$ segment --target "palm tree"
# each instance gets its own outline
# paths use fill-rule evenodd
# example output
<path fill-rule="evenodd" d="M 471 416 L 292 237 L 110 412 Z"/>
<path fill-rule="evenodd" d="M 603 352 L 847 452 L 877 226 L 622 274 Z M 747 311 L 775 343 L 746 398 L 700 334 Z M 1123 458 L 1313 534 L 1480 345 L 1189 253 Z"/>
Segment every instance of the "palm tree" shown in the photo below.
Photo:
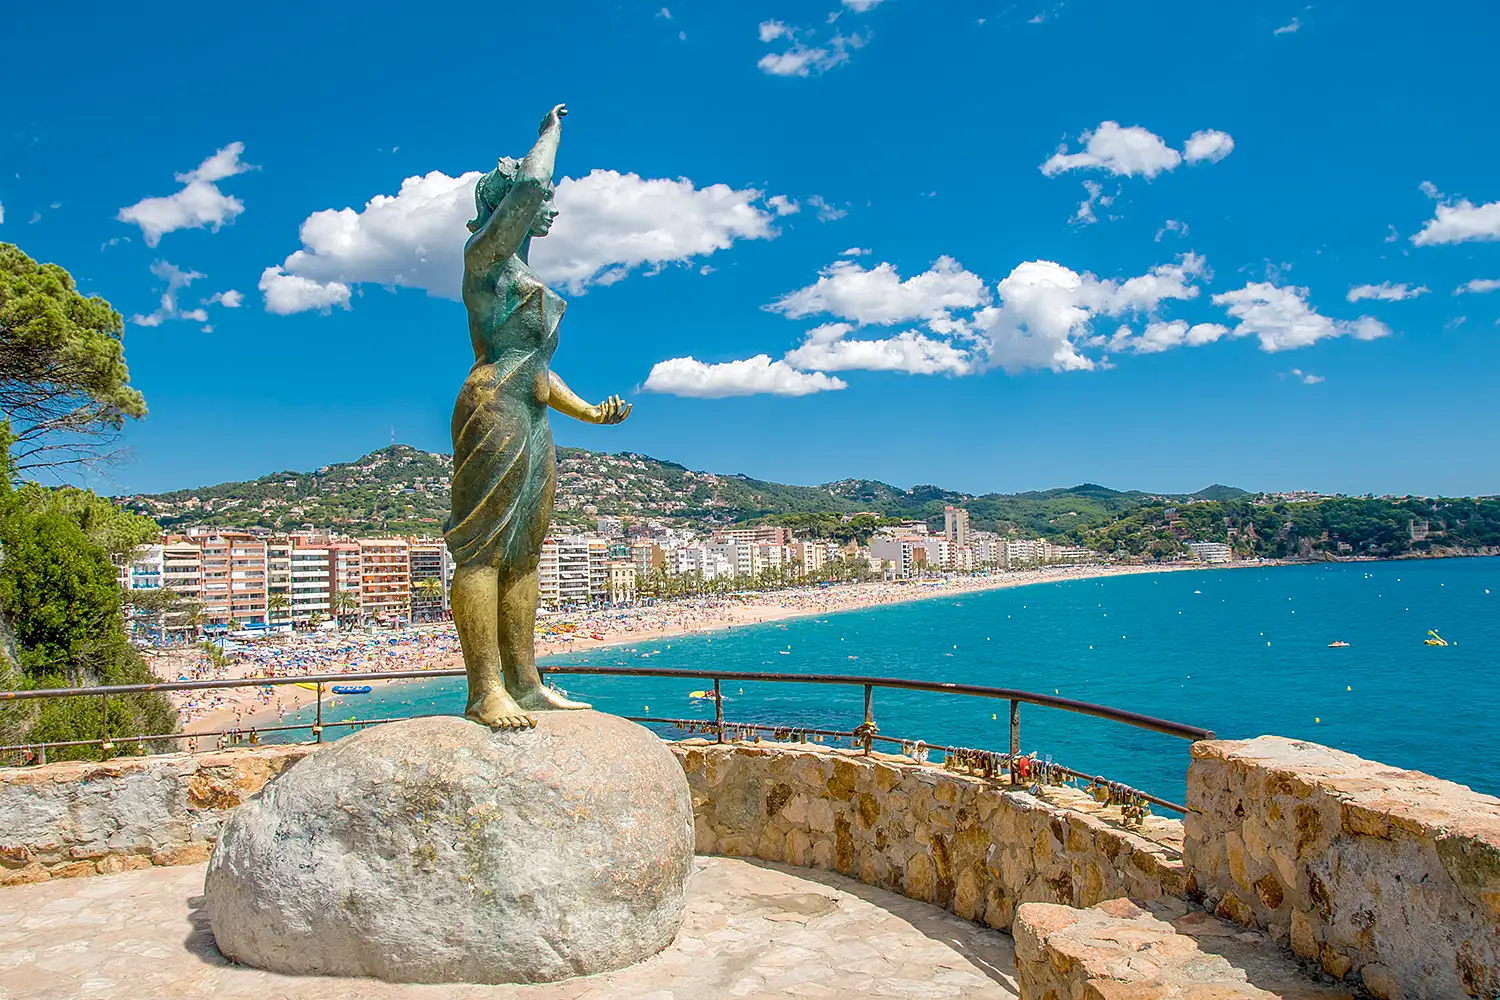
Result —
<path fill-rule="evenodd" d="M 436 604 L 440 605 L 444 594 L 444 587 L 442 581 L 437 578 L 427 578 L 419 581 L 413 586 L 420 601 L 428 605 Z M 431 616 L 430 606 L 426 612 Z"/>
<path fill-rule="evenodd" d="M 281 616 L 281 612 L 289 612 L 291 601 L 287 594 L 279 592 L 272 592 L 267 595 L 267 623 L 269 628 L 275 625 L 274 619 Z"/>
<path fill-rule="evenodd" d="M 335 614 L 342 618 L 357 613 L 359 606 L 358 596 L 349 590 L 340 590 L 334 595 L 333 608 Z"/>

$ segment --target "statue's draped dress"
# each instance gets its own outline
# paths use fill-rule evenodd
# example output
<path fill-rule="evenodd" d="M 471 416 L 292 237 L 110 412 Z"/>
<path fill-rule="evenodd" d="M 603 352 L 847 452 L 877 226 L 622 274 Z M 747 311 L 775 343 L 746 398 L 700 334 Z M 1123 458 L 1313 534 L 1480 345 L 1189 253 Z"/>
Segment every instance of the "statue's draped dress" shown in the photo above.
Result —
<path fill-rule="evenodd" d="M 471 328 L 477 359 L 457 398 L 452 425 L 454 456 L 451 517 L 445 533 L 449 548 L 459 565 L 474 563 L 501 566 L 509 579 L 536 568 L 548 523 L 556 482 L 554 448 L 545 403 L 551 360 L 566 302 L 545 286 L 518 256 L 511 256 L 494 266 L 488 275 L 466 279 L 465 299 L 470 308 Z"/>

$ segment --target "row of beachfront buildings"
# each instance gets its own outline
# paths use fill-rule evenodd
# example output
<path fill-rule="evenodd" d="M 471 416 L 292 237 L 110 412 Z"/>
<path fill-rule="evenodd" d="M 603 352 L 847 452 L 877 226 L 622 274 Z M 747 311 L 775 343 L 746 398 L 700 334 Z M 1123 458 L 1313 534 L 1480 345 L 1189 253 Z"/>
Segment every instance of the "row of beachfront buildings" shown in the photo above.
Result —
<path fill-rule="evenodd" d="M 348 537 L 311 529 L 281 534 L 196 527 L 142 548 L 118 566 L 120 585 L 129 592 L 166 590 L 198 608 L 205 627 L 311 626 L 340 619 L 392 623 L 437 619 L 446 616 L 454 564 L 443 539 L 416 537 Z M 705 536 L 687 529 L 646 524 L 628 532 L 618 519 L 599 518 L 597 534 L 559 534 L 544 541 L 539 568 L 539 603 L 545 610 L 634 603 L 641 580 L 654 577 L 694 577 L 705 582 L 731 580 L 748 585 L 772 577 L 781 582 L 824 577 L 835 563 L 860 567 L 893 581 L 931 574 L 1097 561 L 1095 552 L 1036 539 L 1017 539 L 969 530 L 968 512 L 949 506 L 941 535 L 919 520 L 880 528 L 867 545 L 795 538 L 787 527 L 770 525 L 724 529 Z"/>

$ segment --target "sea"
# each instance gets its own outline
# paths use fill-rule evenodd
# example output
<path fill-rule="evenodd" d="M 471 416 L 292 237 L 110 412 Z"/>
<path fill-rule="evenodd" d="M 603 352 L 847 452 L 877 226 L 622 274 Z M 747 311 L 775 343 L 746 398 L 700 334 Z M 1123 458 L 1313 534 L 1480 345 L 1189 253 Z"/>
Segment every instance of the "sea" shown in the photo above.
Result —
<path fill-rule="evenodd" d="M 1273 734 L 1316 742 L 1500 795 L 1500 558 L 1459 558 L 1201 570 L 1060 581 L 927 599 L 554 656 L 543 661 L 549 680 L 602 711 L 623 715 L 712 720 L 713 704 L 691 694 L 712 685 L 692 680 L 567 675 L 568 667 L 586 665 L 829 674 L 908 678 L 1012 688 L 1096 703 L 1212 730 L 1226 740 Z M 1188 741 L 1069 711 L 1023 704 L 1019 715 L 1022 749 L 1177 802 L 1184 802 Z M 1008 702 L 977 697 L 875 689 L 873 710 L 881 735 L 1004 752 L 1009 744 Z M 863 689 L 804 684 L 724 682 L 726 720 L 848 731 L 863 718 Z M 340 700 L 324 721 L 462 712 L 465 686 L 459 677 L 407 684 Z M 1429 646 L 1430 629 L 1448 643 Z M 312 710 L 302 709 L 295 721 L 311 721 Z M 658 725 L 669 738 L 687 735 Z M 349 730 L 328 727 L 325 739 Z"/>

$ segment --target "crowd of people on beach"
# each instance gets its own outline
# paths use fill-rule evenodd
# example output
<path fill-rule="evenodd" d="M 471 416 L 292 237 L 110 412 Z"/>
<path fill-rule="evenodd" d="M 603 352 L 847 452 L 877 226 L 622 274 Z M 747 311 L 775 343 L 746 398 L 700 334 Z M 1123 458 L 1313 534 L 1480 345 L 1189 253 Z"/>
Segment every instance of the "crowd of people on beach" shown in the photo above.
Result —
<path fill-rule="evenodd" d="M 852 583 L 726 594 L 616 607 L 538 614 L 536 655 L 543 656 L 648 638 L 686 635 L 804 615 L 815 615 L 949 594 L 1112 572 L 1102 567 L 1075 567 L 978 576 L 957 576 L 933 581 Z M 165 680 L 280 678 L 462 668 L 462 649 L 451 621 L 404 628 L 282 633 L 251 639 L 212 639 L 200 645 L 146 652 L 156 674 Z M 174 692 L 185 733 L 236 732 L 282 723 L 290 713 L 318 696 L 316 691 L 289 684 Z M 375 683 L 402 683 L 397 679 Z"/>

